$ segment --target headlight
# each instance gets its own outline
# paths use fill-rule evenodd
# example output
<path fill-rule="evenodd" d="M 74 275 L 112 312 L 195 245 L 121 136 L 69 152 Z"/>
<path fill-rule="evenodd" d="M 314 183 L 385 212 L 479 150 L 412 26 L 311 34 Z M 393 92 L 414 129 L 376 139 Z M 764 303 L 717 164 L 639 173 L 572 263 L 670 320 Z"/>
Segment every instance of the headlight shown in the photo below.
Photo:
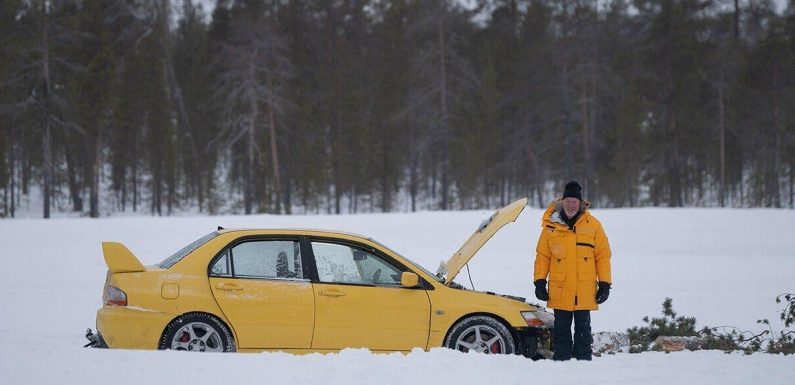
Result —
<path fill-rule="evenodd" d="M 528 326 L 535 327 L 554 327 L 554 317 L 551 313 L 544 311 L 525 311 L 520 313 L 525 320 Z"/>

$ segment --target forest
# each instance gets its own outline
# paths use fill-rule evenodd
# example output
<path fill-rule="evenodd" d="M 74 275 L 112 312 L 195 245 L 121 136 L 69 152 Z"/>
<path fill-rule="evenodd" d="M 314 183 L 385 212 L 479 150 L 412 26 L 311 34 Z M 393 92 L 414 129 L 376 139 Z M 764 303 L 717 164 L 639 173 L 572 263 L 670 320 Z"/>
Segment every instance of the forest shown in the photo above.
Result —
<path fill-rule="evenodd" d="M 566 181 L 579 180 L 592 207 L 795 207 L 795 2 L 762 0 L 219 0 L 211 4 L 189 0 L 0 0 L 0 217 L 15 217 L 22 206 L 34 206 L 45 219 L 56 213 L 97 217 L 125 211 L 164 216 L 186 212 L 254 214 L 345 213 L 496 208 L 524 195 L 538 208 L 559 196 Z"/>

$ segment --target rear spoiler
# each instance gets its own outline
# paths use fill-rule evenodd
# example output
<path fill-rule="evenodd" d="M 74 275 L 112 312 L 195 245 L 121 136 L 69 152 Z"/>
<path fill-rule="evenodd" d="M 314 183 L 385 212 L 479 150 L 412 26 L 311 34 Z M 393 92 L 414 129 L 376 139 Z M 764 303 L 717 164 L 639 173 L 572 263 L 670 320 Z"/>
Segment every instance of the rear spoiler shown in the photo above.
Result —
<path fill-rule="evenodd" d="M 146 270 L 141 263 L 127 247 L 120 243 L 116 242 L 102 242 L 102 248 L 104 256 L 104 259 L 111 273 L 141 272 Z"/>

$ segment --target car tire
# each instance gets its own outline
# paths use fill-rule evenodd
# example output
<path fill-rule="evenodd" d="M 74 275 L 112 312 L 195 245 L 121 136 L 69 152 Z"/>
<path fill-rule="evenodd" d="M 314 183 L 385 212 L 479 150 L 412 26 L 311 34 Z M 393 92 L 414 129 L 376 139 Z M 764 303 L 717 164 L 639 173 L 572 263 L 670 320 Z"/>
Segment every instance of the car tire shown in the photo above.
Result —
<path fill-rule="evenodd" d="M 236 351 L 234 339 L 229 329 L 220 319 L 207 313 L 191 312 L 176 318 L 165 329 L 159 343 L 158 350 L 176 350 L 198 352 L 232 352 Z"/>
<path fill-rule="evenodd" d="M 477 315 L 464 318 L 453 326 L 447 335 L 444 344 L 445 347 L 464 352 L 472 351 L 489 354 L 514 354 L 516 351 L 516 344 L 512 333 L 503 323 L 492 317 L 483 315 Z"/>

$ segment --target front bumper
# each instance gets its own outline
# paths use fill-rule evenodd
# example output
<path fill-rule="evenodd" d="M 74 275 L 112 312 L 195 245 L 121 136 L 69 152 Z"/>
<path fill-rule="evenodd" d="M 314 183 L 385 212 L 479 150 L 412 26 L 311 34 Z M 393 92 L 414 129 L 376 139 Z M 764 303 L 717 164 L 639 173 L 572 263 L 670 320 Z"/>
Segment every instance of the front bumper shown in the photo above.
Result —
<path fill-rule="evenodd" d="M 552 349 L 552 334 L 550 329 L 542 328 L 526 327 L 528 328 L 517 329 L 517 333 L 519 342 L 519 348 L 517 353 L 534 360 L 543 359 L 551 359 L 553 354 Z"/>

